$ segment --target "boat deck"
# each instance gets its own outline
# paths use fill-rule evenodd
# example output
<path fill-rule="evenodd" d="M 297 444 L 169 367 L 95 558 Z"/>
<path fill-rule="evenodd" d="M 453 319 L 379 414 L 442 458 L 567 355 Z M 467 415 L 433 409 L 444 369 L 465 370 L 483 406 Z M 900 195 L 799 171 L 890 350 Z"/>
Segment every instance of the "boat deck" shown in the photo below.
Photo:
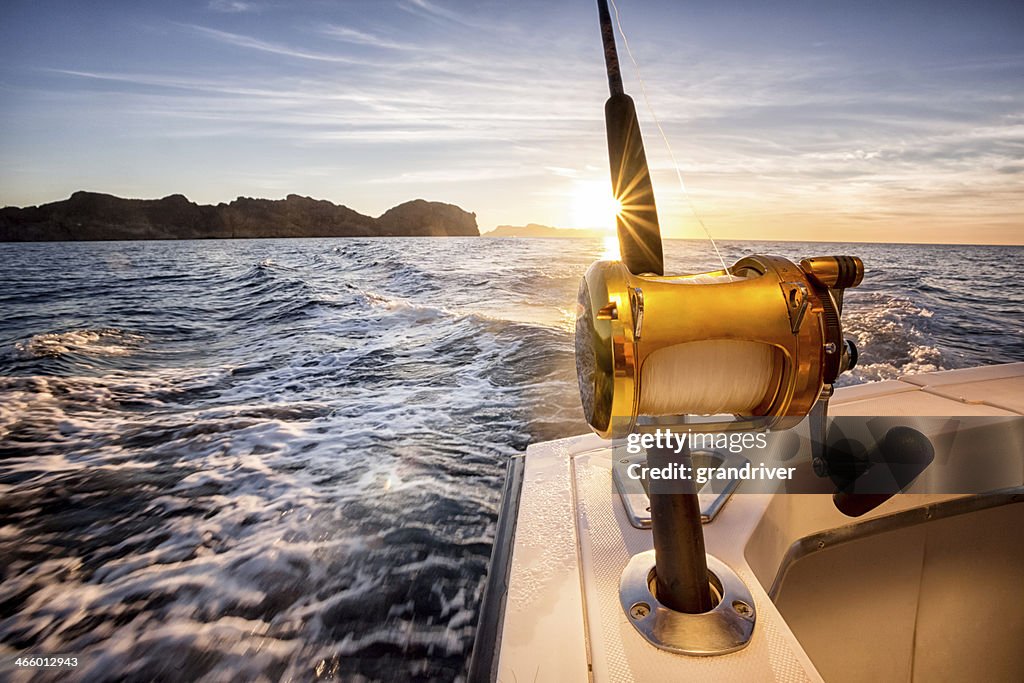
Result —
<path fill-rule="evenodd" d="M 769 596 L 770 576 L 792 544 L 792 538 L 774 529 L 766 532 L 763 523 L 771 505 L 772 514 L 788 515 L 798 537 L 850 524 L 825 493 L 793 496 L 754 493 L 733 496 L 715 519 L 704 527 L 707 551 L 732 567 L 751 591 L 758 616 L 753 638 L 745 649 L 720 657 L 686 657 L 659 650 L 645 642 L 630 624 L 619 603 L 618 586 L 621 573 L 631 557 L 652 548 L 651 531 L 632 527 L 613 489 L 611 445 L 593 434 L 530 446 L 527 450 L 497 664 L 497 680 L 512 683 L 537 681 L 728 680 L 757 681 L 820 681 L 821 676 Z M 830 413 L 836 415 L 974 416 L 1024 416 L 1024 362 L 928 374 L 839 389 L 833 399 Z M 897 495 L 858 521 L 942 502 L 958 495 Z M 787 511 L 785 498 L 801 500 L 799 512 Z"/>
<path fill-rule="evenodd" d="M 830 413 L 834 415 L 990 416 L 1024 415 L 1024 363 L 1013 363 L 907 376 L 897 379 L 847 387 L 838 389 L 830 404 Z"/>

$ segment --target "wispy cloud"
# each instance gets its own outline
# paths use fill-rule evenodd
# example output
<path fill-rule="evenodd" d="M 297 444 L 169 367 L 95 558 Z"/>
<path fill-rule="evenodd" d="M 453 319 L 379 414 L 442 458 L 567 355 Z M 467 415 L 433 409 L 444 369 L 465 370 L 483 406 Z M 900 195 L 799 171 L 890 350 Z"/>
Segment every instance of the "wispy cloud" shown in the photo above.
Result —
<path fill-rule="evenodd" d="M 422 47 L 408 43 L 401 43 L 345 26 L 336 24 L 328 24 L 321 29 L 322 33 L 340 41 L 354 44 L 394 50 L 418 50 Z"/>
<path fill-rule="evenodd" d="M 258 11 L 262 9 L 262 5 L 256 3 L 239 0 L 210 0 L 207 6 L 209 10 L 225 13 L 240 13 Z"/>
<path fill-rule="evenodd" d="M 119 101 L 119 111 L 136 113 L 141 121 L 162 115 L 180 121 L 195 120 L 193 127 L 182 123 L 161 127 L 160 136 L 188 137 L 194 127 L 198 136 L 209 137 L 212 125 L 220 125 L 225 134 L 252 134 L 255 126 L 263 139 L 291 139 L 301 144 L 334 143 L 370 144 L 377 143 L 420 143 L 463 142 L 467 144 L 488 142 L 547 145 L 553 140 L 574 140 L 582 136 L 579 114 L 553 105 L 542 111 L 518 106 L 524 94 L 514 86 L 501 100 L 489 92 L 489 84 L 484 94 L 465 82 L 461 91 L 442 95 L 425 90 L 392 88 L 386 84 L 350 82 L 324 77 L 297 79 L 284 77 L 251 81 L 237 77 L 223 78 L 136 73 L 52 69 L 47 72 L 119 86 L 105 98 L 107 102 Z M 596 129 L 601 120 L 596 112 L 586 123 Z M 65 99 L 75 97 L 75 89 L 66 89 Z M 80 101 L 92 98 L 89 91 L 80 94 Z M 459 80 L 451 76 L 449 85 Z"/>
<path fill-rule="evenodd" d="M 304 82 L 307 87 L 296 89 L 290 78 L 261 79 L 258 84 L 251 84 L 237 77 L 222 79 L 118 72 L 87 71 L 67 69 L 42 69 L 46 72 L 99 81 L 108 81 L 133 86 L 188 91 L 213 95 L 251 97 L 261 106 L 269 108 L 276 102 L 286 102 L 301 106 L 307 106 L 313 103 L 345 102 L 363 105 L 378 112 L 384 112 L 417 102 L 417 98 L 404 96 L 400 93 L 379 96 L 338 87 L 337 83 L 320 80 Z M 202 102 L 216 104 L 217 100 L 206 97 Z"/>
<path fill-rule="evenodd" d="M 223 43 L 253 50 L 290 57 L 298 59 L 326 62 L 354 64 L 365 64 L 365 61 L 341 55 L 304 50 L 277 43 L 261 40 L 253 37 L 192 24 L 181 24 L 189 29 Z"/>
<path fill-rule="evenodd" d="M 469 183 L 476 183 L 499 180 L 518 179 L 544 175 L 543 169 L 536 169 L 525 166 L 510 166 L 481 169 L 476 167 L 468 166 L 463 168 L 441 169 L 435 169 L 404 173 L 371 179 L 366 182 L 371 185 L 382 184 L 387 185 L 398 184 L 422 186 L 437 183 L 445 184 L 454 183 L 458 184 Z"/>
<path fill-rule="evenodd" d="M 397 5 L 402 9 L 418 16 L 436 20 L 442 20 L 473 28 L 481 28 L 483 24 L 428 0 L 404 0 Z"/>

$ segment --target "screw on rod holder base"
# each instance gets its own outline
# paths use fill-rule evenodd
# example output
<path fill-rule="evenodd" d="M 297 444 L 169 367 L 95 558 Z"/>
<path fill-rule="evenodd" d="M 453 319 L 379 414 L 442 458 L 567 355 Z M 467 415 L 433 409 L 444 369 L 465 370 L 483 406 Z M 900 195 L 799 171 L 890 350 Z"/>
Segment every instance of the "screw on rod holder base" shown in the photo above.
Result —
<path fill-rule="evenodd" d="M 620 578 L 620 603 L 630 622 L 645 639 L 657 648 L 679 654 L 698 656 L 710 656 L 735 652 L 749 644 L 754 630 L 756 615 L 752 596 L 744 583 L 732 569 L 713 556 L 707 554 L 708 578 L 717 603 L 709 611 L 697 614 L 682 613 L 667 608 L 656 598 L 656 583 L 655 554 L 653 550 L 633 556 Z"/>

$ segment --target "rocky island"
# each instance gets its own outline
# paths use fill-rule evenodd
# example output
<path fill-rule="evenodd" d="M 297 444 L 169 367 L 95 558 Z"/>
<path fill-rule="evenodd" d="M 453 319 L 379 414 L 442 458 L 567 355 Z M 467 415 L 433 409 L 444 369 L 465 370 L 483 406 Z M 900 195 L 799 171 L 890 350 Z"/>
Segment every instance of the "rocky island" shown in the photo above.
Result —
<path fill-rule="evenodd" d="M 482 234 L 483 237 L 500 238 L 585 238 L 592 239 L 604 237 L 611 233 L 606 231 L 590 229 L 574 229 L 558 228 L 534 223 L 530 223 L 524 226 L 500 225 L 493 230 Z"/>
<path fill-rule="evenodd" d="M 8 207 L 0 209 L 0 241 L 154 240 L 169 239 L 409 236 L 479 236 L 476 215 L 454 205 L 417 199 L 394 207 L 375 219 L 344 206 L 293 194 L 281 200 L 240 197 L 229 203 L 198 205 L 179 193 L 155 200 L 126 199 L 107 194 L 79 191 L 66 200 L 26 208 Z"/>

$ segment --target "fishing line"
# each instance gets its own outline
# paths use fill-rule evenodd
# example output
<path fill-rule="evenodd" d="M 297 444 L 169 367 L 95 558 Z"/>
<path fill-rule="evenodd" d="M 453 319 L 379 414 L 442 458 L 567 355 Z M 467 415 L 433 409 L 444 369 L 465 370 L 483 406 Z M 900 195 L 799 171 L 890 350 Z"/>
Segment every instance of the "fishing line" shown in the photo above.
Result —
<path fill-rule="evenodd" d="M 687 342 L 659 349 L 650 354 L 642 366 L 638 410 L 643 415 L 710 415 L 727 413 L 750 416 L 770 393 L 775 365 L 773 350 L 769 345 L 753 341 L 717 339 Z"/>
<path fill-rule="evenodd" d="M 627 38 L 622 26 L 617 5 L 615 0 L 610 0 L 614 13 L 617 29 L 622 38 L 624 47 L 634 67 L 640 86 L 645 105 L 658 130 L 670 156 L 678 181 L 681 190 L 691 212 L 705 233 L 721 263 L 723 270 L 729 272 L 725 261 L 712 235 L 697 211 L 685 184 L 680 167 L 670 142 L 658 118 L 655 113 L 648 96 L 646 85 L 638 63 L 632 52 Z"/>

